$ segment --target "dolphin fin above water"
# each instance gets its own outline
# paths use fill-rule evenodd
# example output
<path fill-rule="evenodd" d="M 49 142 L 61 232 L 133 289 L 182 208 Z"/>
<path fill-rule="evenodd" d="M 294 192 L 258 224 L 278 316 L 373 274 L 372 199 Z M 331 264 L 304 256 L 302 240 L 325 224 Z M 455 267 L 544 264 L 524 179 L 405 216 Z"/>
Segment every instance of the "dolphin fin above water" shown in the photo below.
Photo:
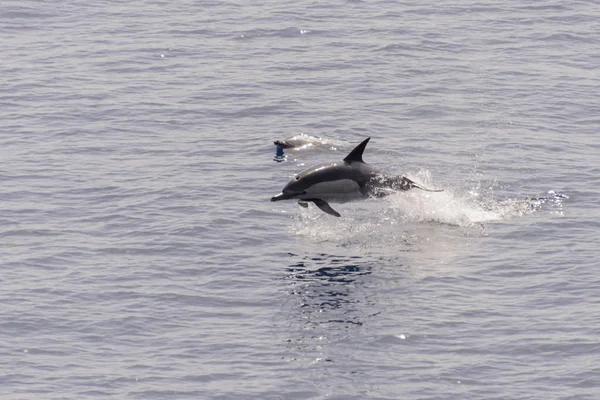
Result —
<path fill-rule="evenodd" d="M 364 162 L 362 158 L 363 153 L 370 139 L 370 137 L 369 137 L 362 142 L 353 149 L 343 160 L 344 161 L 348 163 L 357 162 L 365 163 Z"/>

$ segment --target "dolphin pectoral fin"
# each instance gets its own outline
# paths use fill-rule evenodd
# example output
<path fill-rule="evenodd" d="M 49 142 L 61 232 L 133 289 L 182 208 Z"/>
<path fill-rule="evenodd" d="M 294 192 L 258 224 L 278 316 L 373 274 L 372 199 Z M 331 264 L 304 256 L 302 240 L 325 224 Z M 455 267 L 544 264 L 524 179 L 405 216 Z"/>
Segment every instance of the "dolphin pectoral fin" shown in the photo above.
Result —
<path fill-rule="evenodd" d="M 321 199 L 311 199 L 312 202 L 320 209 L 326 213 L 337 217 L 341 217 L 341 215 L 337 212 L 325 201 Z"/>
<path fill-rule="evenodd" d="M 317 207 L 328 214 L 338 217 L 342 216 L 337 212 L 325 201 L 321 199 L 309 199 L 305 201 L 300 200 L 299 199 L 298 203 L 301 207 L 308 208 L 308 204 L 306 201 L 310 201 L 314 203 Z"/>

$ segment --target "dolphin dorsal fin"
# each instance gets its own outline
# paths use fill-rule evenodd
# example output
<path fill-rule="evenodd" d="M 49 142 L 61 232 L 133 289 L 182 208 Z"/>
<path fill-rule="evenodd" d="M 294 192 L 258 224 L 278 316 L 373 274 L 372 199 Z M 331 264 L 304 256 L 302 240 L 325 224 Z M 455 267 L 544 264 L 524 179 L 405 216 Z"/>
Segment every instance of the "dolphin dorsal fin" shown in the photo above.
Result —
<path fill-rule="evenodd" d="M 370 136 L 358 145 L 345 157 L 343 161 L 350 163 L 353 162 L 364 162 L 362 158 L 362 155 L 370 139 Z"/>

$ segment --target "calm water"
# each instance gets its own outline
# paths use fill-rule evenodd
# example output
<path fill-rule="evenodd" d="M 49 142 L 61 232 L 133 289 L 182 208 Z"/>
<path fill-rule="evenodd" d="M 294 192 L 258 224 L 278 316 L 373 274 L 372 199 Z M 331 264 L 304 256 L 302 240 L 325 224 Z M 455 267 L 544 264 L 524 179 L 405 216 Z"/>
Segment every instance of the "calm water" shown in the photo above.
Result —
<path fill-rule="evenodd" d="M 0 6 L 1 61 L 0 66 L 0 398 L 9 399 L 600 399 L 600 207 L 600 74 L 600 5 L 594 2 L 358 1 L 315 2 L 117 1 L 40 2 L 4 0 Z M 410 192 L 337 206 L 341 219 L 288 202 L 269 203 L 293 174 L 315 163 L 342 159 L 353 145 L 370 136 L 364 160 L 384 170 L 404 174 L 443 193 Z M 326 137 L 341 144 L 339 150 L 288 152 L 287 162 L 275 163 L 273 141 L 302 133 Z"/>

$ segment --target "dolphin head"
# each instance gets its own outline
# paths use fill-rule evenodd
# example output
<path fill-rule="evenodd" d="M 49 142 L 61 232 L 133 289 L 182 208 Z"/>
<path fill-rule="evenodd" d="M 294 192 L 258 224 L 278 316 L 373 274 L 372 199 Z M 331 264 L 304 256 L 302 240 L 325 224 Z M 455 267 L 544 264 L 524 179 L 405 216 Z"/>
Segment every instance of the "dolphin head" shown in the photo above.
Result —
<path fill-rule="evenodd" d="M 327 176 L 328 172 L 331 168 L 335 168 L 336 163 L 329 163 L 318 165 L 303 171 L 293 177 L 284 187 L 281 193 L 271 198 L 271 201 L 275 201 L 293 199 L 300 199 L 307 195 L 310 195 L 311 188 L 317 183 L 328 180 Z"/>
<path fill-rule="evenodd" d="M 277 140 L 273 142 L 276 146 L 282 149 L 287 149 L 295 147 L 293 146 L 295 145 L 291 143 L 286 140 Z"/>
<path fill-rule="evenodd" d="M 296 190 L 292 188 L 289 188 L 290 184 L 289 184 L 284 187 L 284 188 L 281 193 L 280 193 L 276 195 L 271 198 L 271 201 L 277 201 L 298 198 L 303 195 L 307 192 L 303 190 Z"/>

